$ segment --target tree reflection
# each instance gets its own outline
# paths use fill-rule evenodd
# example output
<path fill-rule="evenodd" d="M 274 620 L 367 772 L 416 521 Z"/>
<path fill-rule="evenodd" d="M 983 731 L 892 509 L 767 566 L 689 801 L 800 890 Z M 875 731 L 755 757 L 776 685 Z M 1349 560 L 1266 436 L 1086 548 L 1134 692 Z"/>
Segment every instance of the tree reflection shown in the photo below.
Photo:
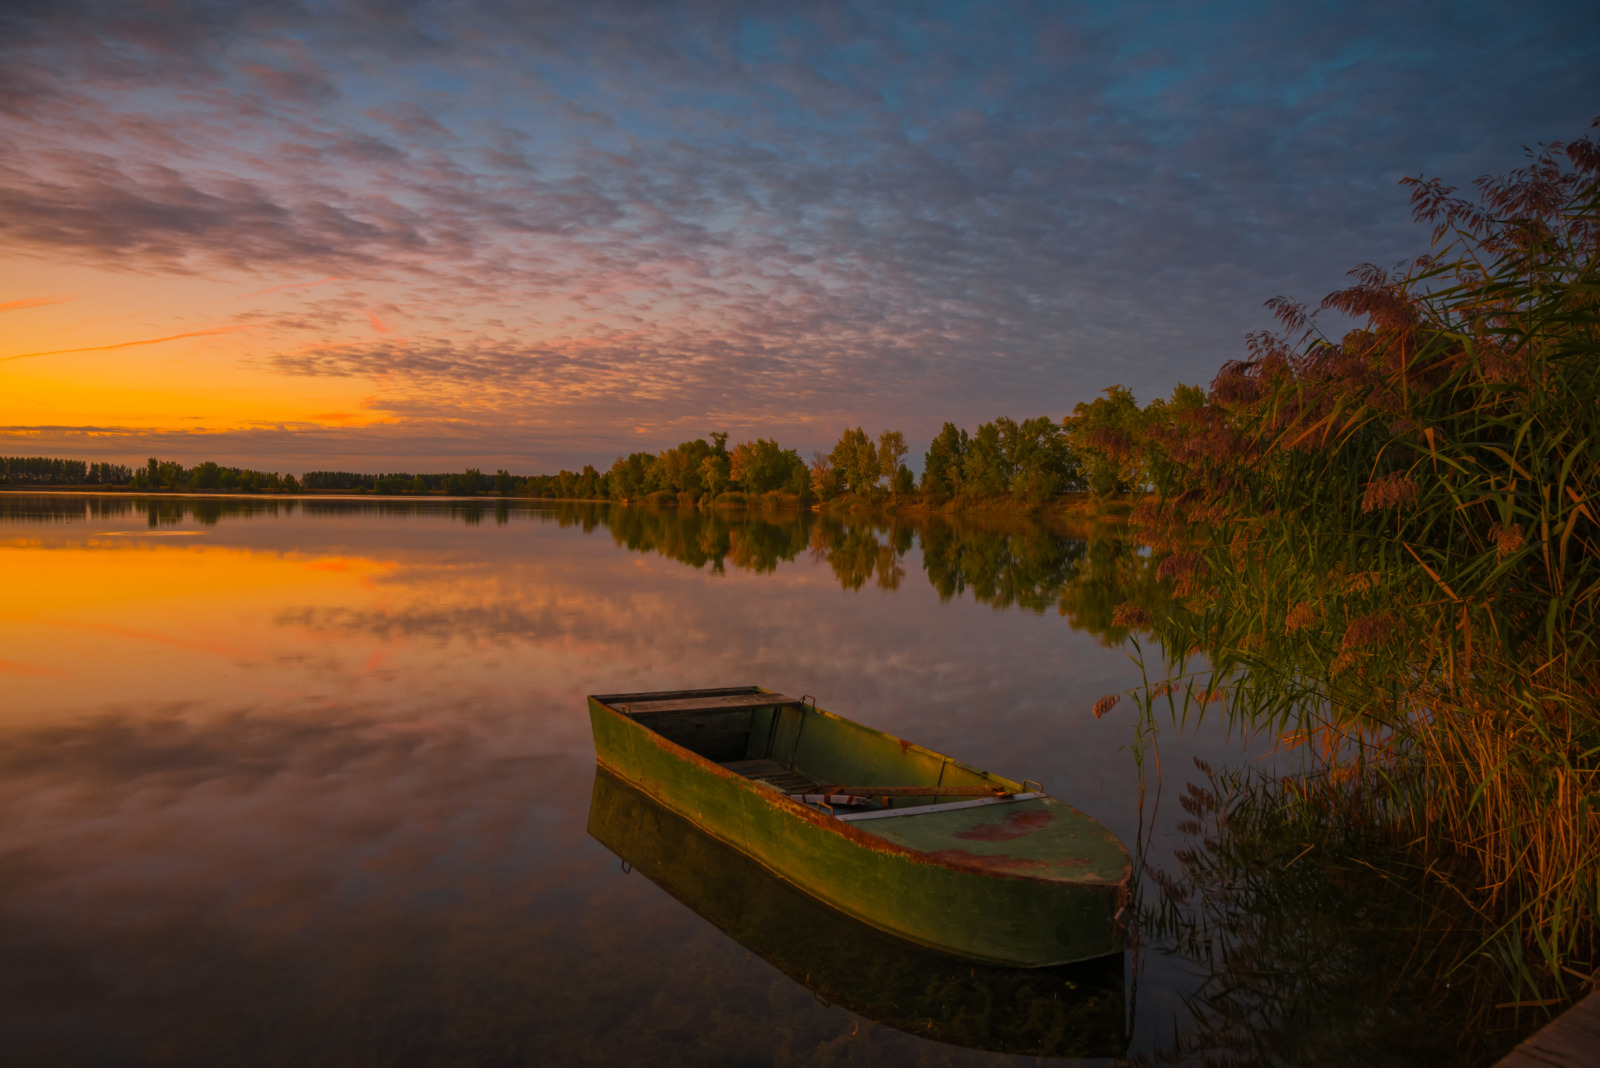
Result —
<path fill-rule="evenodd" d="M 966 596 L 997 609 L 1017 608 L 1041 614 L 1053 608 L 1075 629 L 1092 634 L 1108 646 L 1121 644 L 1129 629 L 1112 621 L 1115 607 L 1123 603 L 1160 604 L 1167 598 L 1150 553 L 1116 526 L 1061 527 L 1023 517 L 901 517 L 821 515 L 808 511 L 630 506 L 600 502 L 446 501 L 415 499 L 165 497 L 0 494 L 0 519 L 64 522 L 111 519 L 144 520 L 151 528 L 176 526 L 188 521 L 212 527 L 225 520 L 299 513 L 313 517 L 373 514 L 384 516 L 444 516 L 468 526 L 478 526 L 491 514 L 497 527 L 519 518 L 608 533 L 617 545 L 632 552 L 656 554 L 700 570 L 769 573 L 805 553 L 827 565 L 843 590 L 899 590 L 907 576 L 906 558 L 920 543 L 922 568 L 942 601 Z"/>

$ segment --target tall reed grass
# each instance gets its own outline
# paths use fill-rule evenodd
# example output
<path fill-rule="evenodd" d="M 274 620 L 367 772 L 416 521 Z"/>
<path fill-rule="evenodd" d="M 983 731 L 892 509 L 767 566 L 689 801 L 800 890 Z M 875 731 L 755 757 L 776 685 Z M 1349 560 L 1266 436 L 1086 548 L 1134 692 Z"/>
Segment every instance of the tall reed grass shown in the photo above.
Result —
<path fill-rule="evenodd" d="M 1600 948 L 1600 454 L 1600 149 L 1583 140 L 1544 146 L 1521 171 L 1479 180 L 1473 201 L 1436 181 L 1410 180 L 1416 216 L 1436 225 L 1431 252 L 1394 270 L 1364 265 L 1317 309 L 1275 299 L 1283 333 L 1252 336 L 1250 357 L 1222 368 L 1205 403 L 1152 441 L 1174 461 L 1159 501 L 1137 517 L 1158 547 L 1178 601 L 1153 619 L 1179 676 L 1192 653 L 1206 653 L 1206 674 L 1187 682 L 1189 696 L 1275 730 L 1322 767 L 1316 780 L 1345 804 L 1366 806 L 1415 836 L 1418 846 L 1466 860 L 1475 877 L 1458 889 L 1501 926 L 1490 946 L 1516 982 L 1561 998 L 1592 979 Z M 1335 341 L 1319 331 L 1318 311 L 1337 311 L 1365 323 Z"/>

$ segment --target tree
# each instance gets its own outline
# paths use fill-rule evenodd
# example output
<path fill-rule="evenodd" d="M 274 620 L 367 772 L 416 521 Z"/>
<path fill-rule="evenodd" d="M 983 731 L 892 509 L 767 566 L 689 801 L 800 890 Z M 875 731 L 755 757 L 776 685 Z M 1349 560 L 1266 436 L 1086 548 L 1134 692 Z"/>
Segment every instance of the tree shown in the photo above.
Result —
<path fill-rule="evenodd" d="M 635 499 L 650 491 L 655 480 L 655 468 L 658 461 L 654 453 L 636 452 L 624 457 L 618 457 L 610 469 L 611 495 L 617 499 Z"/>
<path fill-rule="evenodd" d="M 730 454 L 730 477 L 747 493 L 759 494 L 787 488 L 793 491 L 797 481 L 802 486 L 809 482 L 805 464 L 796 451 L 782 449 L 778 442 L 768 439 L 758 439 L 752 442 L 741 442 Z"/>
<path fill-rule="evenodd" d="M 893 492 L 898 495 L 912 493 L 915 489 L 915 477 L 907 465 L 901 464 L 898 469 L 893 480 Z"/>
<path fill-rule="evenodd" d="M 1001 430 L 1002 448 L 1008 470 L 1010 492 L 1015 498 L 1035 504 L 1041 504 L 1058 494 L 1077 488 L 1081 482 L 1075 457 L 1061 426 L 1049 417 L 1041 416 L 1016 423 L 1008 419 L 997 420 Z"/>
<path fill-rule="evenodd" d="M 889 482 L 891 495 L 897 495 L 899 488 L 897 476 L 902 464 L 901 462 L 908 451 L 903 434 L 897 430 L 886 430 L 879 435 L 877 455 L 880 475 Z"/>
<path fill-rule="evenodd" d="M 1114 385 L 1103 390 L 1104 397 L 1076 405 L 1072 415 L 1063 419 L 1063 426 L 1072 448 L 1080 458 L 1087 487 L 1096 497 L 1106 497 L 1116 493 L 1126 493 L 1143 487 L 1147 480 L 1147 467 L 1140 442 L 1144 424 L 1143 415 L 1132 392 L 1122 385 Z"/>
<path fill-rule="evenodd" d="M 829 500 L 836 496 L 840 487 L 839 477 L 828 456 L 817 450 L 810 464 L 810 482 L 813 495 L 822 500 Z"/>
<path fill-rule="evenodd" d="M 960 493 L 964 480 L 963 469 L 968 443 L 967 432 L 946 421 L 926 452 L 922 483 L 923 492 L 940 497 L 951 497 Z"/>
<path fill-rule="evenodd" d="M 828 464 L 834 472 L 840 489 L 845 492 L 861 494 L 870 492 L 876 485 L 881 475 L 878 451 L 863 429 L 859 427 L 844 431 L 828 457 Z"/>
<path fill-rule="evenodd" d="M 963 467 L 963 492 L 970 495 L 997 496 L 1008 491 L 1010 480 L 1004 453 L 1000 426 L 995 423 L 980 424 L 977 431 L 969 440 Z"/>
<path fill-rule="evenodd" d="M 592 499 L 600 496 L 600 474 L 593 465 L 585 464 L 574 481 L 572 496 L 582 499 Z"/>
<path fill-rule="evenodd" d="M 721 493 L 727 488 L 730 479 L 730 458 L 725 453 L 721 454 L 714 452 L 701 460 L 701 480 L 712 497 Z M 727 435 L 722 435 L 724 441 Z"/>

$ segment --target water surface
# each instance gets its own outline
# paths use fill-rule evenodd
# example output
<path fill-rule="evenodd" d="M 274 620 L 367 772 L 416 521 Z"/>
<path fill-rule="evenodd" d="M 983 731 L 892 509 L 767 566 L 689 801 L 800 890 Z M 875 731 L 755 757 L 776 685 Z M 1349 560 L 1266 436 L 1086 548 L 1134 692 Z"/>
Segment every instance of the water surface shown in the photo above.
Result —
<path fill-rule="evenodd" d="M 758 916 L 705 893 L 715 883 L 758 885 L 720 853 L 691 868 L 624 863 L 629 844 L 590 835 L 596 781 L 585 694 L 748 684 L 816 697 L 822 707 L 1018 779 L 1030 777 L 1102 821 L 1158 868 L 1177 873 L 1204 835 L 1174 798 L 1208 766 L 1249 765 L 1272 741 L 1230 735 L 1216 718 L 1161 735 L 1163 805 L 1140 795 L 1129 703 L 1096 720 L 1094 701 L 1140 680 L 1111 608 L 1153 581 L 1148 555 L 1114 537 L 1013 523 L 907 524 L 557 506 L 0 495 L 0 978 L 0 1045 L 13 1063 L 314 1064 L 528 1063 L 947 1064 L 1032 1063 L 1041 1054 L 1178 1062 L 1206 1055 L 1217 974 L 1205 952 L 1172 936 L 1091 975 L 960 975 L 867 946 L 843 972 L 814 967 L 854 940 L 771 889 Z M 1253 989 L 1244 1039 L 1298 1061 L 1297 1043 L 1360 1047 L 1378 1035 L 1343 1003 L 1284 1013 Z M 1465 1010 L 1449 1000 L 1386 1010 L 1398 1031 Z M 1453 1046 L 1447 1035 L 1400 1061 L 1428 1060 Z M 1022 1012 L 1078 990 L 1070 1011 Z M 1340 971 L 1370 975 L 1371 950 Z M 817 940 L 779 937 L 809 924 Z"/>

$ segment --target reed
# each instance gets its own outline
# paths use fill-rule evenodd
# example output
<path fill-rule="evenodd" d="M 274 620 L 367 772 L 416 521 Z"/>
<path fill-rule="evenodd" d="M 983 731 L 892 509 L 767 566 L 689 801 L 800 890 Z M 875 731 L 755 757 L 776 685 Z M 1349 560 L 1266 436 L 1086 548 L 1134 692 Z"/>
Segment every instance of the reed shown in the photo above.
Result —
<path fill-rule="evenodd" d="M 1174 460 L 1157 505 L 1141 517 L 1176 599 L 1152 619 L 1189 701 L 1222 701 L 1230 714 L 1276 731 L 1310 760 L 1346 804 L 1375 805 L 1428 849 L 1468 862 L 1475 876 L 1461 891 L 1501 926 L 1489 946 L 1517 983 L 1566 997 L 1575 977 L 1591 983 L 1600 941 L 1600 618 L 1600 150 L 1582 140 L 1545 146 L 1519 172 L 1480 180 L 1474 201 L 1435 181 L 1411 180 L 1416 215 L 1437 225 L 1430 253 L 1391 271 L 1365 265 L 1317 310 L 1276 299 L 1283 333 L 1252 336 L 1250 357 L 1223 367 L 1204 406 L 1187 413 L 1156 442 Z M 1358 317 L 1366 325 L 1334 341 L 1317 327 L 1321 309 Z M 1206 654 L 1203 674 L 1183 674 L 1196 652 Z"/>

